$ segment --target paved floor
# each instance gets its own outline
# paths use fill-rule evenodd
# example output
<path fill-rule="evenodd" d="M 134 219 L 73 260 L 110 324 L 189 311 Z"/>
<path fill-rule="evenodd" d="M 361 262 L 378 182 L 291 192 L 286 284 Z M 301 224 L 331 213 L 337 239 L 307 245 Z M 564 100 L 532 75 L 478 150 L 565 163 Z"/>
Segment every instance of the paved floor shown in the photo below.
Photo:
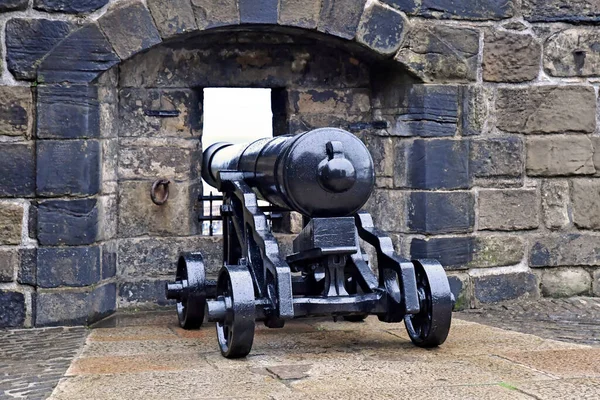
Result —
<path fill-rule="evenodd" d="M 600 347 L 555 341 L 531 335 L 503 330 L 456 318 L 448 341 L 439 349 L 427 350 L 414 347 L 406 335 L 403 324 L 385 324 L 372 317 L 363 323 L 333 322 L 328 320 L 294 321 L 281 330 L 257 329 L 252 355 L 242 360 L 226 360 L 218 352 L 214 328 L 209 326 L 198 331 L 184 331 L 178 328 L 173 313 L 161 313 L 129 319 L 120 317 L 106 323 L 118 326 L 94 329 L 87 338 L 85 346 L 51 396 L 55 400 L 82 399 L 318 399 L 360 399 L 377 398 L 402 399 L 600 399 Z"/>
<path fill-rule="evenodd" d="M 489 306 L 484 309 L 468 310 L 460 313 L 460 318 L 501 328 L 520 332 L 533 334 L 542 337 L 582 344 L 600 345 L 600 298 L 579 297 L 564 299 L 541 299 L 536 301 L 522 302 L 511 304 Z"/>
<path fill-rule="evenodd" d="M 49 396 L 60 379 L 68 369 L 73 359 L 83 347 L 87 333 L 87 329 L 80 327 L 74 328 L 59 328 L 8 330 L 0 331 L 0 399 L 26 398 L 31 399 L 45 399 Z"/>
<path fill-rule="evenodd" d="M 505 305 L 456 313 L 449 340 L 438 350 L 417 349 L 408 341 L 403 324 L 384 324 L 371 317 L 366 323 L 333 322 L 324 319 L 289 323 L 283 330 L 258 329 L 252 354 L 245 360 L 231 361 L 220 357 L 212 324 L 199 331 L 188 332 L 178 328 L 174 311 L 119 314 L 103 321 L 93 330 L 81 328 L 57 328 L 0 331 L 0 399 L 45 399 L 52 393 L 51 399 L 114 399 L 283 398 L 322 399 L 333 398 L 493 399 L 600 399 L 600 298 L 572 298 Z"/>

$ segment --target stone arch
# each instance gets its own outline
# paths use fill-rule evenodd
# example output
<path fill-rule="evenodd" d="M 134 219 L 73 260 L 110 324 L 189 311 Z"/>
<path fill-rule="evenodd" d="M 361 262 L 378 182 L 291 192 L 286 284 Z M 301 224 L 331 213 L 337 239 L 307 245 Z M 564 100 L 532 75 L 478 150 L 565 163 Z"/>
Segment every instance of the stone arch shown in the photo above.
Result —
<path fill-rule="evenodd" d="M 171 2 L 155 0 L 148 2 L 149 8 L 137 1 L 122 4 L 103 15 L 96 21 L 87 23 L 71 33 L 59 43 L 41 60 L 37 72 L 38 83 L 67 83 L 77 84 L 90 83 L 103 72 L 136 54 L 147 50 L 166 41 L 175 40 L 215 29 L 226 30 L 249 26 L 261 26 L 267 28 L 292 28 L 321 33 L 336 40 L 340 40 L 359 45 L 372 56 L 381 60 L 393 60 L 401 44 L 408 27 L 408 21 L 403 13 L 380 2 L 330 0 L 321 5 L 321 1 L 300 2 L 296 1 L 256 1 L 233 0 L 215 1 L 195 1 L 199 5 L 193 7 L 189 1 L 177 1 Z M 401 59 L 393 61 L 402 64 Z"/>

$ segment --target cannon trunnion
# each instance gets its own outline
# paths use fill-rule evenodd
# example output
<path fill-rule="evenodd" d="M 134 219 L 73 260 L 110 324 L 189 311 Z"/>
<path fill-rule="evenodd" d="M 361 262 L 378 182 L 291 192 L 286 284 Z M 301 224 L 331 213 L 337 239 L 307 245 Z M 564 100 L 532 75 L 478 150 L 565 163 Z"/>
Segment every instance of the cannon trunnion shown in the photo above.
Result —
<path fill-rule="evenodd" d="M 369 315 L 376 315 L 383 322 L 404 322 L 412 342 L 421 347 L 437 346 L 444 342 L 449 332 L 454 301 L 445 272 L 436 260 L 407 260 L 396 254 L 391 239 L 373 225 L 372 217 L 361 209 L 375 188 L 373 162 L 367 148 L 353 135 L 340 129 L 324 128 L 299 134 L 259 140 L 248 145 L 217 143 L 206 149 L 203 156 L 202 175 L 206 182 L 223 192 L 221 215 L 223 223 L 223 265 L 216 281 L 207 279 L 201 253 L 182 254 L 178 262 L 175 282 L 167 284 L 167 298 L 176 300 L 180 325 L 187 329 L 199 328 L 205 320 L 216 323 L 217 337 L 222 354 L 229 358 L 245 357 L 251 350 L 256 320 L 272 328 L 283 327 L 286 320 L 299 317 L 318 316 L 342 317 L 349 321 L 361 321 Z M 305 216 L 305 227 L 294 240 L 292 254 L 281 254 L 258 199 L 264 199 L 282 210 L 296 210 Z M 372 271 L 361 247 L 361 240 L 375 249 L 377 261 L 377 275 Z"/>

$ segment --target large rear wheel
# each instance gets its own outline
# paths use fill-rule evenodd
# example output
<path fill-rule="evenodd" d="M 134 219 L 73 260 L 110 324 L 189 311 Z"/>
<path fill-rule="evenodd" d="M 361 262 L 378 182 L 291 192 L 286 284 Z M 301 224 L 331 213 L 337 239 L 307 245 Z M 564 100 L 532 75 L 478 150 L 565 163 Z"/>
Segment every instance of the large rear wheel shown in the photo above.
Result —
<path fill-rule="evenodd" d="M 442 344 L 446 339 L 450 330 L 453 304 L 453 296 L 451 292 L 446 274 L 442 266 L 435 260 L 417 260 L 413 262 L 415 269 L 417 288 L 420 304 L 420 310 L 418 314 L 407 314 L 404 319 L 407 331 L 413 343 L 420 347 L 435 347 Z"/>

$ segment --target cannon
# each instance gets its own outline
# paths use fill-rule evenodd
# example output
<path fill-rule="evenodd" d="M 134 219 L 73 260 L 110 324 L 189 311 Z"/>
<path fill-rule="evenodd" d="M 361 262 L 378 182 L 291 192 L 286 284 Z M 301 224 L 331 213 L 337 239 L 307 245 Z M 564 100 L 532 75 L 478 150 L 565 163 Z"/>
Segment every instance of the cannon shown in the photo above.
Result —
<path fill-rule="evenodd" d="M 223 263 L 216 280 L 207 279 L 202 254 L 184 253 L 178 260 L 175 281 L 166 285 L 167 298 L 176 300 L 179 323 L 184 329 L 197 329 L 206 321 L 215 323 L 220 351 L 227 358 L 245 357 L 252 349 L 256 321 L 263 321 L 268 328 L 281 328 L 290 319 L 313 316 L 330 316 L 354 322 L 362 321 L 369 315 L 376 315 L 380 321 L 391 323 L 404 322 L 412 342 L 419 347 L 433 347 L 442 344 L 448 336 L 454 302 L 447 277 L 440 263 L 433 259 L 409 260 L 399 256 L 387 234 L 374 226 L 371 216 L 361 209 L 370 197 L 375 185 L 373 161 L 365 145 L 355 136 L 341 129 L 322 128 L 295 135 L 287 135 L 261 139 L 249 144 L 214 143 L 203 152 L 202 178 L 223 193 L 221 216 L 223 227 Z M 283 254 L 270 228 L 266 211 L 289 210 L 302 213 L 304 229 L 294 238 L 292 254 Z M 377 260 L 376 273 L 372 267 L 362 246 L 372 246 Z M 258 200 L 266 200 L 270 205 L 260 206 Z"/>

